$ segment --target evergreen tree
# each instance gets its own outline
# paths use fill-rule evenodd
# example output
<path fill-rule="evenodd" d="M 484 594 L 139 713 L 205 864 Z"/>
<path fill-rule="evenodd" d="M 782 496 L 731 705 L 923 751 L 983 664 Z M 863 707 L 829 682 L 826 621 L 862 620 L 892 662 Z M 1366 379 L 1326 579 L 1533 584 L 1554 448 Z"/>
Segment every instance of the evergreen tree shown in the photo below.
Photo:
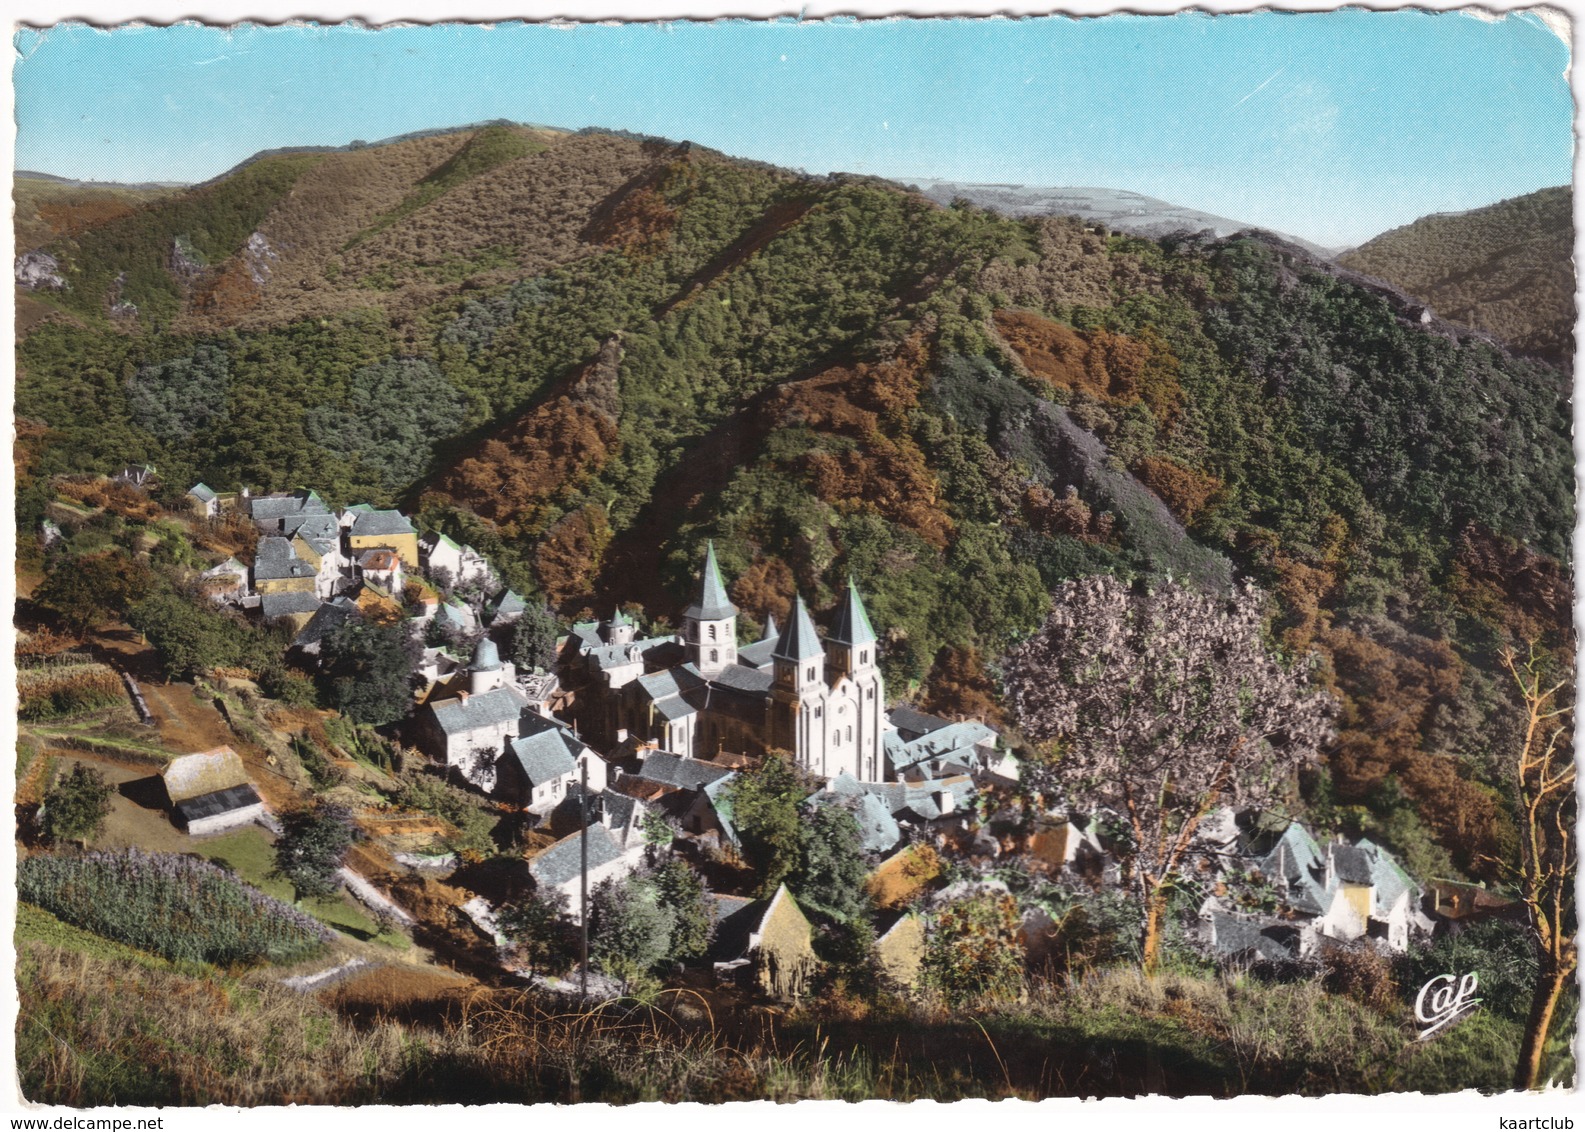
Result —
<path fill-rule="evenodd" d="M 771 752 L 758 769 L 740 774 L 725 792 L 733 823 L 738 831 L 744 855 L 761 878 L 757 893 L 763 898 L 772 896 L 780 885 L 798 868 L 800 860 L 802 815 L 799 807 L 811 791 L 796 767 L 783 752 Z"/>
<path fill-rule="evenodd" d="M 330 895 L 339 887 L 337 874 L 355 837 L 355 832 L 350 811 L 338 805 L 321 801 L 312 807 L 291 812 L 282 818 L 283 831 L 275 845 L 276 873 L 291 882 L 299 900 L 307 897 Z"/>
<path fill-rule="evenodd" d="M 510 649 L 510 658 L 520 671 L 531 671 L 537 668 L 548 672 L 553 670 L 557 656 L 556 643 L 560 630 L 559 624 L 548 608 L 537 602 L 530 602 L 524 613 L 512 626 Z"/>
<path fill-rule="evenodd" d="M 51 843 L 75 841 L 84 846 L 100 832 L 111 810 L 114 789 L 105 779 L 100 770 L 78 763 L 46 793 L 43 806 L 43 833 Z"/>
<path fill-rule="evenodd" d="M 322 675 L 332 706 L 354 722 L 379 726 L 397 721 L 409 715 L 414 703 L 409 681 L 421 651 L 402 625 L 381 626 L 360 618 L 350 618 L 325 636 L 322 645 Z"/>

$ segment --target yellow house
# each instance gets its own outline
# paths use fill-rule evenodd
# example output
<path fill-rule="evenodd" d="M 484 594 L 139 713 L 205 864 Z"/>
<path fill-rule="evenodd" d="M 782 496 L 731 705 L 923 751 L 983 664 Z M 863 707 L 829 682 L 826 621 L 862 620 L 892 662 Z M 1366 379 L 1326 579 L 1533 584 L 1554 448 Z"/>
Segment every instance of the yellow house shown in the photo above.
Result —
<path fill-rule="evenodd" d="M 417 531 L 406 517 L 396 510 L 358 510 L 354 509 L 356 516 L 348 532 L 349 548 L 354 559 L 358 558 L 363 551 L 387 547 L 396 552 L 405 567 L 416 572 L 420 568 Z"/>

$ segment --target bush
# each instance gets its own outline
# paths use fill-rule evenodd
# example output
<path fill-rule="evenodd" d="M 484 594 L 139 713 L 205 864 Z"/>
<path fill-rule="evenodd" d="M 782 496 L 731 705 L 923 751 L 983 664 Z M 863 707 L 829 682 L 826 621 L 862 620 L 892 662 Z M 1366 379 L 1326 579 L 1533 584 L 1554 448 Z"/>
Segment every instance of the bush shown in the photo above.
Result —
<path fill-rule="evenodd" d="M 111 810 L 111 796 L 115 792 L 99 770 L 79 763 L 58 783 L 49 790 L 45 797 L 42 817 L 43 831 L 49 842 L 78 841 L 85 846 L 101 829 Z"/>
<path fill-rule="evenodd" d="M 95 853 L 80 857 L 41 855 L 27 858 L 18 869 L 18 897 L 46 909 L 63 920 L 106 937 L 175 960 L 218 963 L 293 962 L 310 954 L 331 938 L 329 931 L 308 917 L 238 881 L 208 862 L 174 854 L 149 854 L 130 850 L 118 853 Z"/>

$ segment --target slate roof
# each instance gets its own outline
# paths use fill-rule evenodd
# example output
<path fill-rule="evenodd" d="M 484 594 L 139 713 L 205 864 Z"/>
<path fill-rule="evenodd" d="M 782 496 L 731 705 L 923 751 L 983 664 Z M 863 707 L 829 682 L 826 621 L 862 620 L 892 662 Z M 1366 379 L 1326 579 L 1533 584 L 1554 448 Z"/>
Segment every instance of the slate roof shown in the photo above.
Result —
<path fill-rule="evenodd" d="M 602 671 L 632 663 L 628 650 L 637 649 L 640 660 L 644 659 L 644 654 L 654 648 L 675 643 L 673 637 L 638 638 L 629 645 L 605 644 L 602 640 L 595 646 L 587 649 L 585 655 Z"/>
<path fill-rule="evenodd" d="M 769 902 L 707 892 L 714 928 L 708 957 L 717 961 L 730 961 L 744 956 L 748 949 L 749 938 L 763 919 Z"/>
<path fill-rule="evenodd" d="M 997 732 L 977 721 L 970 720 L 947 724 L 910 741 L 904 741 L 901 731 L 886 732 L 883 739 L 885 752 L 898 772 L 928 761 L 942 764 L 949 759 L 971 765 L 976 759 L 976 745 L 988 740 L 994 741 Z"/>
<path fill-rule="evenodd" d="M 487 637 L 482 637 L 476 646 L 470 670 L 482 672 L 499 670 L 502 666 L 498 648 L 494 641 Z"/>
<path fill-rule="evenodd" d="M 645 756 L 638 775 L 648 781 L 689 790 L 696 790 L 735 773 L 727 768 L 666 752 L 654 751 Z"/>
<path fill-rule="evenodd" d="M 531 787 L 537 787 L 576 772 L 578 767 L 573 753 L 581 752 L 583 744 L 559 727 L 552 726 L 512 740 L 508 748 Z"/>
<path fill-rule="evenodd" d="M 674 721 L 695 713 L 699 710 L 680 695 L 675 695 L 652 701 L 651 708 L 654 713 L 669 721 Z"/>
<path fill-rule="evenodd" d="M 919 821 L 931 821 L 945 814 L 934 795 L 944 790 L 953 797 L 953 814 L 962 813 L 977 792 L 972 780 L 966 774 L 911 783 L 893 782 L 875 783 L 859 781 L 845 772 L 829 780 L 828 788 L 837 795 L 858 798 L 867 793 L 875 796 L 884 804 L 889 814 L 895 818 Z"/>
<path fill-rule="evenodd" d="M 327 512 L 321 513 L 315 512 L 300 514 L 283 518 L 281 522 L 281 530 L 288 535 L 298 535 L 315 544 L 321 543 L 338 544 L 340 527 L 334 516 Z"/>
<path fill-rule="evenodd" d="M 317 573 L 313 566 L 298 557 L 289 540 L 280 536 L 267 536 L 260 539 L 257 545 L 254 566 L 254 577 L 256 581 L 283 580 L 312 577 Z"/>
<path fill-rule="evenodd" d="M 745 665 L 760 669 L 768 669 L 773 663 L 773 654 L 777 644 L 777 638 L 768 638 L 739 647 L 738 652 L 739 665 Z"/>
<path fill-rule="evenodd" d="M 1366 853 L 1371 860 L 1371 876 L 1375 889 L 1375 899 L 1378 906 L 1385 909 L 1390 907 L 1404 892 L 1419 893 L 1419 887 L 1408 873 L 1384 849 L 1365 839 L 1357 843 L 1357 848 Z"/>
<path fill-rule="evenodd" d="M 508 588 L 490 602 L 486 608 L 492 620 L 505 616 L 519 615 L 526 612 L 527 607 L 523 599 L 512 590 Z"/>
<path fill-rule="evenodd" d="M 707 555 L 701 578 L 699 596 L 685 611 L 686 617 L 702 620 L 717 620 L 735 616 L 739 611 L 728 597 L 720 573 L 712 541 L 707 543 Z"/>
<path fill-rule="evenodd" d="M 322 603 L 315 594 L 302 592 L 264 593 L 260 599 L 260 614 L 266 621 L 290 615 L 304 613 L 315 613 Z"/>
<path fill-rule="evenodd" d="M 523 697 L 514 688 L 502 687 L 483 693 L 469 696 L 465 703 L 461 697 L 429 704 L 437 724 L 446 735 L 459 734 L 517 719 L 521 714 L 525 704 Z"/>
<path fill-rule="evenodd" d="M 640 804 L 638 800 L 632 796 L 609 790 L 593 795 L 608 827 L 625 828 L 633 821 L 634 815 Z"/>
<path fill-rule="evenodd" d="M 252 785 L 244 783 L 221 790 L 197 796 L 179 803 L 173 808 L 173 812 L 184 827 L 196 821 L 260 804 L 262 800 Z"/>
<path fill-rule="evenodd" d="M 950 721 L 922 712 L 908 705 L 898 705 L 887 714 L 889 719 L 901 734 L 901 738 L 906 742 L 946 727 Z"/>
<path fill-rule="evenodd" d="M 801 595 L 796 598 L 793 612 L 788 625 L 782 632 L 772 653 L 774 658 L 801 662 L 824 657 L 824 649 Z"/>
<path fill-rule="evenodd" d="M 1365 852 L 1355 846 L 1335 842 L 1327 846 L 1332 858 L 1335 875 L 1341 881 L 1349 884 L 1362 885 L 1370 885 L 1372 881 L 1372 862 Z"/>
<path fill-rule="evenodd" d="M 538 885 L 545 887 L 559 887 L 577 878 L 582 869 L 580 844 L 582 838 L 588 837 L 588 866 L 592 870 L 621 858 L 620 850 L 604 826 L 596 824 L 560 840 L 535 857 L 529 864 L 529 873 Z"/>
<path fill-rule="evenodd" d="M 355 537 L 414 534 L 415 530 L 406 516 L 396 510 L 372 510 L 358 514 L 351 529 L 351 534 Z"/>
<path fill-rule="evenodd" d="M 215 502 L 218 498 L 217 493 L 200 481 L 186 493 L 204 503 Z"/>
<path fill-rule="evenodd" d="M 839 603 L 828 640 L 852 646 L 868 645 L 876 643 L 877 638 L 855 584 L 850 576 L 844 598 Z"/>
<path fill-rule="evenodd" d="M 738 664 L 726 666 L 710 680 L 713 684 L 743 692 L 761 694 L 768 692 L 773 684 L 773 674 L 753 667 Z"/>
<path fill-rule="evenodd" d="M 646 697 L 657 701 L 702 688 L 705 682 L 690 665 L 680 665 L 665 670 L 638 677 L 634 682 L 642 691 Z"/>
<path fill-rule="evenodd" d="M 358 611 L 356 603 L 346 597 L 338 596 L 321 605 L 310 620 L 292 641 L 293 647 L 302 648 L 318 645 L 326 635 L 341 625 Z"/>
<path fill-rule="evenodd" d="M 468 629 L 473 625 L 474 617 L 471 608 L 454 600 L 449 602 L 440 602 L 437 609 L 436 617 L 459 628 Z"/>
<path fill-rule="evenodd" d="M 228 559 L 204 572 L 201 576 L 205 578 L 214 578 L 226 575 L 240 575 L 246 578 L 247 568 L 240 563 L 235 557 L 229 557 Z"/>
<path fill-rule="evenodd" d="M 386 548 L 375 548 L 367 551 L 359 559 L 359 564 L 363 569 L 379 572 L 390 571 L 396 569 L 400 562 L 400 558 L 393 550 Z"/>
<path fill-rule="evenodd" d="M 857 804 L 853 814 L 860 829 L 863 849 L 868 852 L 885 852 L 897 844 L 902 835 L 901 829 L 882 797 L 869 791 L 857 795 Z M 810 797 L 804 804 L 810 807 L 838 804 L 840 800 L 851 799 L 854 795 L 846 793 L 838 794 L 831 791 L 822 791 Z"/>
<path fill-rule="evenodd" d="M 1215 940 L 1214 948 L 1217 955 L 1224 958 L 1245 958 L 1260 961 L 1281 962 L 1295 958 L 1298 930 L 1294 925 L 1277 920 L 1250 920 L 1213 909 L 1211 915 Z"/>
<path fill-rule="evenodd" d="M 308 492 L 280 493 L 252 497 L 248 503 L 250 517 L 256 522 L 278 521 L 304 512 L 317 513 L 328 513 L 328 508 L 313 490 Z"/>
<path fill-rule="evenodd" d="M 725 776 L 705 785 L 703 792 L 711 805 L 717 821 L 722 828 L 722 835 L 734 846 L 740 846 L 739 836 L 736 830 L 731 797 L 728 791 L 729 785 L 737 779 L 737 773 L 733 772 Z"/>

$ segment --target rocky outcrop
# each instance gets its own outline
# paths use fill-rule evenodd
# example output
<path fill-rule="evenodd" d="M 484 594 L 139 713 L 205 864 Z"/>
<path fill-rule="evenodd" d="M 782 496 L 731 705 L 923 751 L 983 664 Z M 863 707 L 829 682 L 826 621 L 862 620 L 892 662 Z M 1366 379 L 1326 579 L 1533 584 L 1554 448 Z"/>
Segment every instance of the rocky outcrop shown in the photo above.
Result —
<path fill-rule="evenodd" d="M 54 257 L 42 251 L 31 251 L 17 257 L 15 265 L 15 278 L 18 285 L 29 291 L 50 290 L 63 290 L 68 288 L 68 284 L 60 273 L 60 265 Z"/>

